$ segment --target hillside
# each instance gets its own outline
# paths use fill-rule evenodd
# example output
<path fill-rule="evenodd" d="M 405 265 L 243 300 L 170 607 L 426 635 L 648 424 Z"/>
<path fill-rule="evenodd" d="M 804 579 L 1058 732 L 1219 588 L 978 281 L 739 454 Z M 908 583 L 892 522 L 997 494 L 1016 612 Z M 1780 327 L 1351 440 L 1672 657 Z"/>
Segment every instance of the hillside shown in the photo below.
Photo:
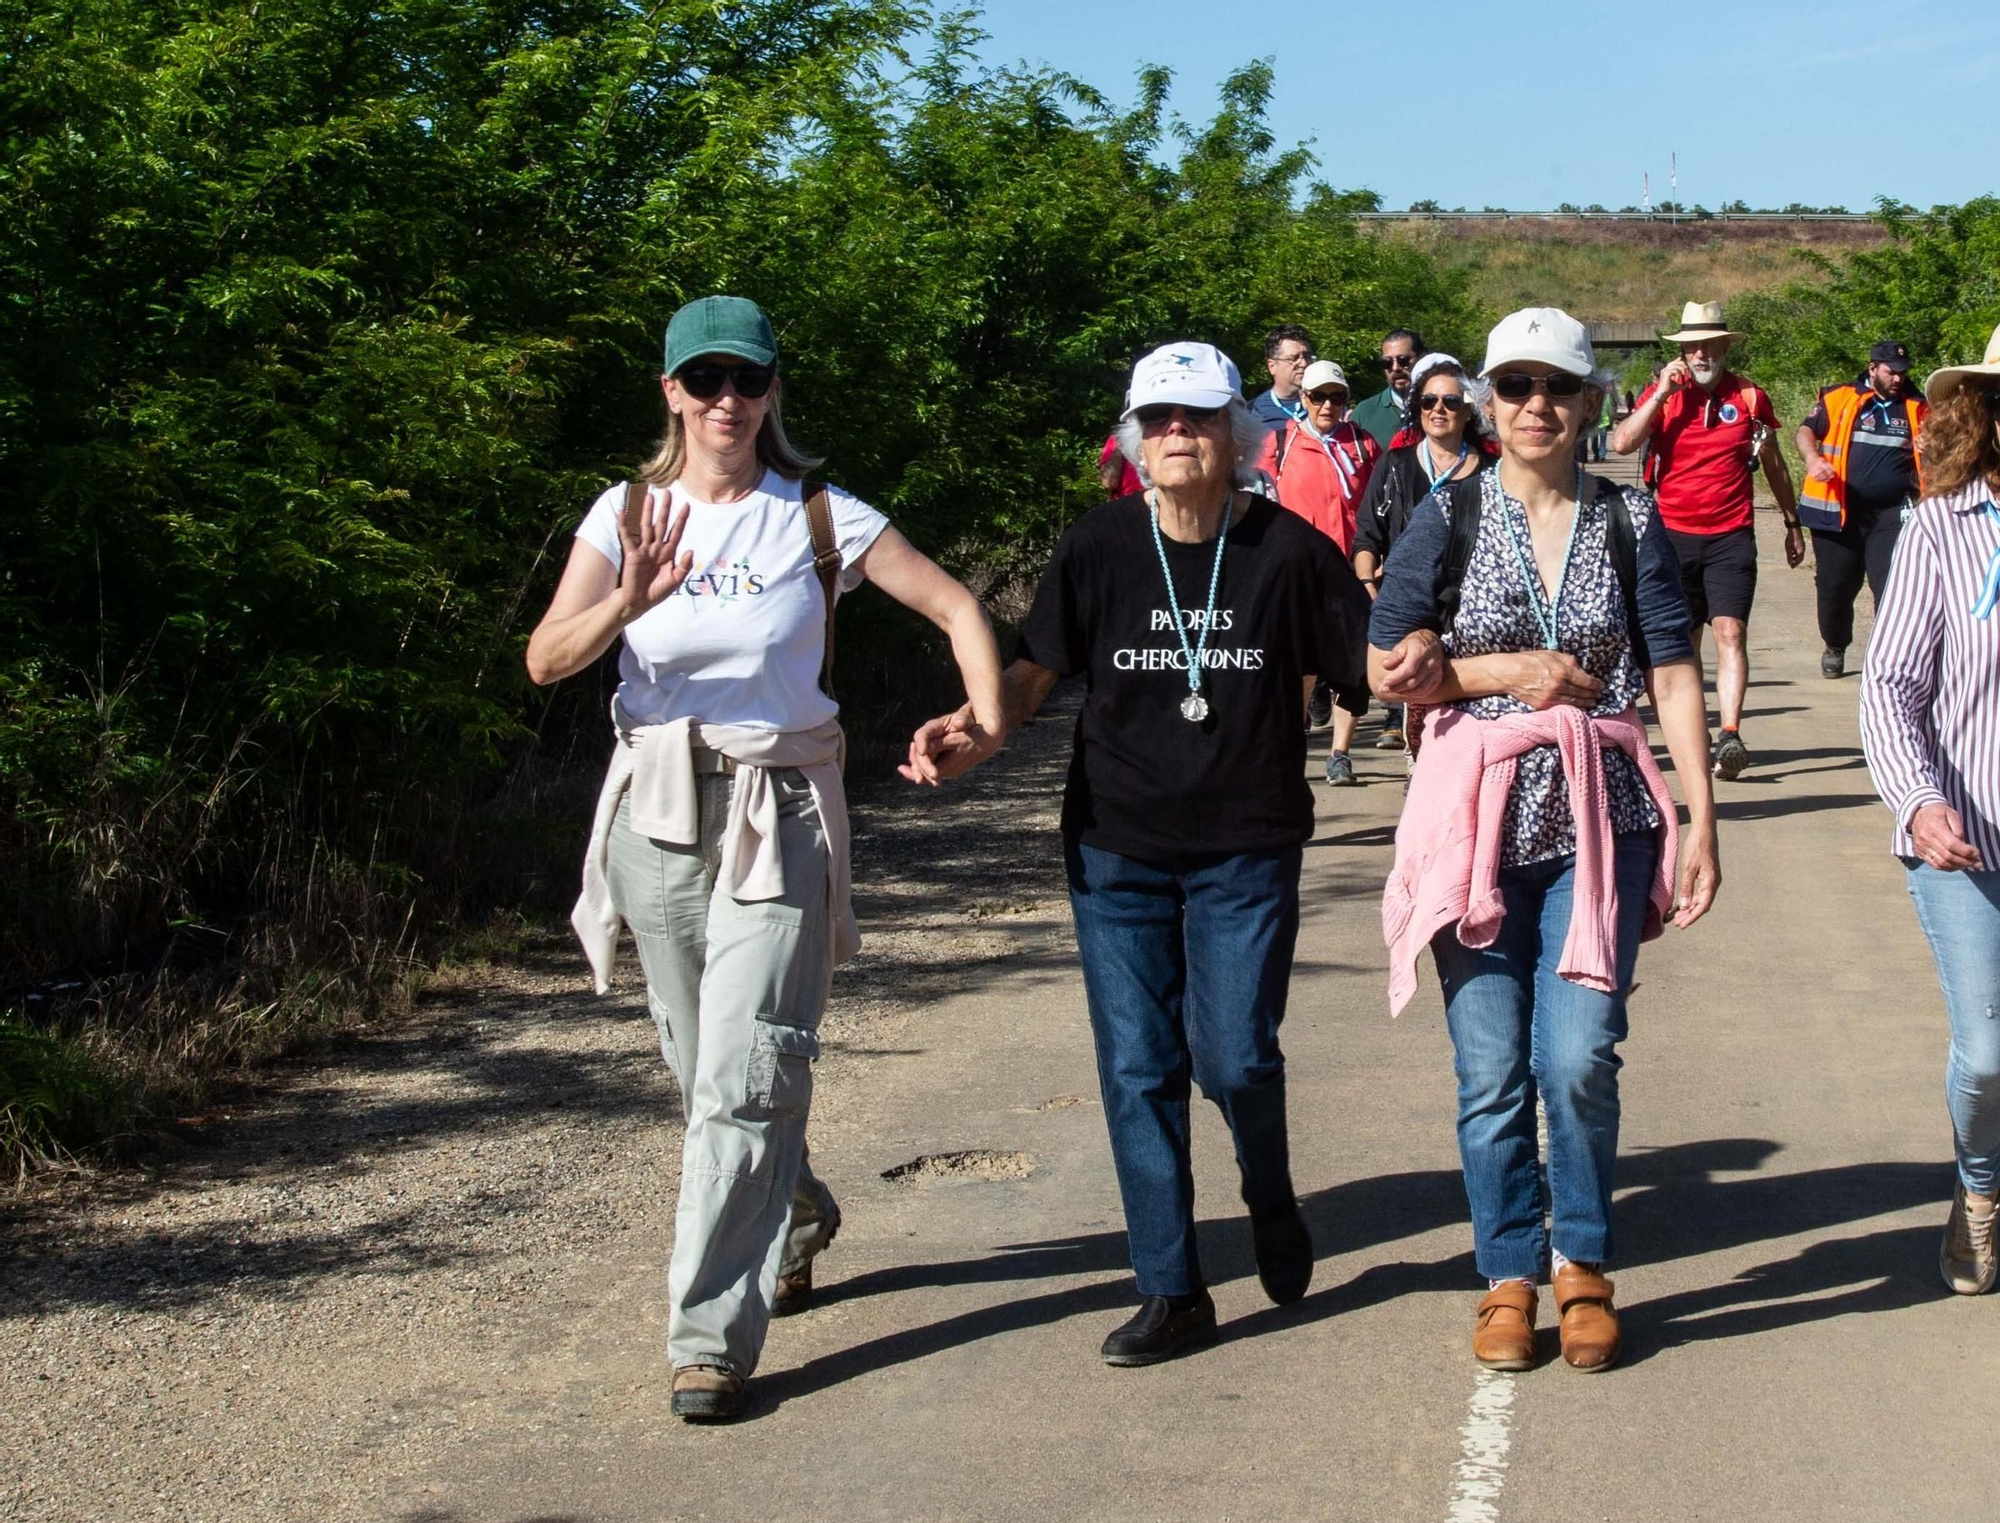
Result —
<path fill-rule="evenodd" d="M 1741 221 L 1680 223 L 1525 217 L 1503 221 L 1445 218 L 1369 223 L 1376 235 L 1421 247 L 1452 268 L 1471 271 L 1473 297 L 1500 312 L 1537 304 L 1559 305 L 1583 319 L 1666 323 L 1687 300 L 1722 300 L 1811 272 L 1805 252 L 1834 259 L 1888 242 L 1886 230 L 1872 222 Z"/>

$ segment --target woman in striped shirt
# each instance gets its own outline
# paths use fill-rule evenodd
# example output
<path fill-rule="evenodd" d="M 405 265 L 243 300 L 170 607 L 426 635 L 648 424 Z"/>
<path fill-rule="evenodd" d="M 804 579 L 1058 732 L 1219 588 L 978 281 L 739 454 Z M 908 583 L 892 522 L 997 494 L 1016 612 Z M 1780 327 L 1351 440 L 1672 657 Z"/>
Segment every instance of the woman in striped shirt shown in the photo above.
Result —
<path fill-rule="evenodd" d="M 1879 792 L 1896 817 L 1893 850 L 1903 859 L 1918 920 L 1933 950 L 1951 1026 L 1945 1097 L 1954 1132 L 1958 1175 L 1939 1261 L 1946 1282 L 1959 1294 L 1983 1294 L 1996 1282 L 1996 1195 L 2000 1195 L 2000 963 L 2000 612 L 2000 329 L 1996 329 L 1982 365 L 1942 368 L 1926 383 L 1931 412 L 1921 441 L 1927 494 L 1903 530 L 1867 653 L 1862 686 L 1861 728 L 1868 762 Z"/>

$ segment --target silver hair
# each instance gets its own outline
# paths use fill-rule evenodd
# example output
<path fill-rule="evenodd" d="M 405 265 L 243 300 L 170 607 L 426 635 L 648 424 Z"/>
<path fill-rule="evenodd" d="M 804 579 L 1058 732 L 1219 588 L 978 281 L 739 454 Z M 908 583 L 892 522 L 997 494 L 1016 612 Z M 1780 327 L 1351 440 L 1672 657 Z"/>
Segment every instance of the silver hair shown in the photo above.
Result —
<path fill-rule="evenodd" d="M 1241 398 L 1232 397 L 1225 406 L 1235 446 L 1233 469 L 1234 485 L 1240 488 L 1255 488 L 1263 480 L 1256 463 L 1269 428 L 1266 423 L 1255 415 Z M 1133 467 L 1143 484 L 1150 487 L 1152 482 L 1144 464 L 1142 446 L 1143 431 L 1136 417 L 1128 417 L 1119 422 L 1115 435 L 1119 451 Z"/>

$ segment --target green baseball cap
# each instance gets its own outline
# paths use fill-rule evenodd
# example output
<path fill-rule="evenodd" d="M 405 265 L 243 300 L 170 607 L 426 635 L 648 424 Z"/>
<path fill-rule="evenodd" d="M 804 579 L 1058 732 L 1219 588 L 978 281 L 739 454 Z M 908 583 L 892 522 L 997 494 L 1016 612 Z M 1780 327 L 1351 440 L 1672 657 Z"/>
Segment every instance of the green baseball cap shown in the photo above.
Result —
<path fill-rule="evenodd" d="M 779 350 L 769 319 L 754 302 L 737 296 L 713 295 L 687 303 L 674 314 L 665 331 L 664 352 L 665 373 L 670 376 L 691 361 L 706 354 L 725 354 L 756 364 L 776 366 Z"/>

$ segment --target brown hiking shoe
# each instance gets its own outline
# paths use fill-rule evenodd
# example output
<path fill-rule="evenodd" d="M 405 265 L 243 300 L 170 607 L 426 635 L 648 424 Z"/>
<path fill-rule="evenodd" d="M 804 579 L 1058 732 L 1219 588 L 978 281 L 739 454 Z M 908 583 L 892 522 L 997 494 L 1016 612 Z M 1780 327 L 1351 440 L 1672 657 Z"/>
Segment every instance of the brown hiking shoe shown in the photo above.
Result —
<path fill-rule="evenodd" d="M 672 1379 L 671 1414 L 690 1421 L 724 1421 L 735 1417 L 740 1409 L 744 1380 L 731 1370 L 721 1366 L 696 1364 L 677 1368 Z"/>
<path fill-rule="evenodd" d="M 1554 1292 L 1560 1317 L 1560 1336 L 1563 1359 L 1574 1368 L 1593 1373 L 1610 1367 L 1618 1356 L 1620 1345 L 1619 1320 L 1612 1306 L 1614 1283 L 1590 1267 L 1566 1262 L 1554 1275 Z"/>
<path fill-rule="evenodd" d="M 1961 1182 L 1955 1181 L 1952 1204 L 1940 1251 L 1940 1267 L 1947 1285 L 1961 1295 L 1984 1294 L 1993 1287 L 2000 1264 L 1995 1245 L 1996 1200 L 1969 1194 Z"/>
<path fill-rule="evenodd" d="M 1473 1343 L 1474 1358 L 1485 1368 L 1503 1371 L 1523 1371 L 1532 1368 L 1534 1361 L 1534 1320 L 1538 1296 L 1536 1286 L 1524 1280 L 1507 1280 L 1490 1290 L 1478 1305 Z"/>
<path fill-rule="evenodd" d="M 781 1273 L 777 1280 L 772 1307 L 772 1316 L 779 1317 L 795 1315 L 809 1310 L 813 1302 L 812 1260 L 807 1258 L 795 1271 Z"/>

